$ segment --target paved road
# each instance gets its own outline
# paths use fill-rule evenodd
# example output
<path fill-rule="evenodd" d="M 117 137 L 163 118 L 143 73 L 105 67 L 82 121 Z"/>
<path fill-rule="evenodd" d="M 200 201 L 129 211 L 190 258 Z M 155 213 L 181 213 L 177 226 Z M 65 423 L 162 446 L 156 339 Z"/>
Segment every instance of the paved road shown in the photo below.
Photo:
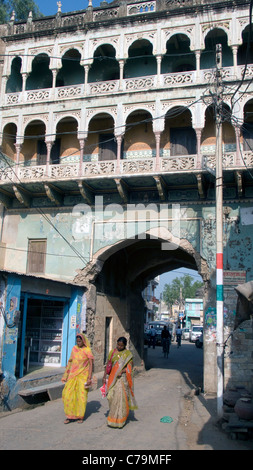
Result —
<path fill-rule="evenodd" d="M 64 425 L 64 416 L 62 400 L 60 399 L 26 411 L 14 412 L 0 416 L 0 450 L 7 450 L 111 450 L 172 450 L 241 450 L 252 449 L 252 442 L 232 441 L 215 426 L 216 416 L 216 407 L 215 400 L 202 394 L 196 396 L 192 392 L 194 388 L 202 385 L 203 351 L 196 348 L 194 344 L 183 342 L 181 348 L 177 349 L 176 344 L 172 344 L 170 354 L 168 359 L 163 358 L 161 348 L 148 349 L 149 363 L 149 369 L 139 374 L 135 379 L 135 393 L 139 408 L 131 415 L 127 424 L 122 430 L 109 429 L 106 424 L 106 417 L 108 409 L 107 400 L 102 398 L 99 390 L 92 391 L 89 396 L 84 424 L 72 423 Z M 167 415 L 174 420 L 170 423 L 164 423 L 159 420 Z"/>

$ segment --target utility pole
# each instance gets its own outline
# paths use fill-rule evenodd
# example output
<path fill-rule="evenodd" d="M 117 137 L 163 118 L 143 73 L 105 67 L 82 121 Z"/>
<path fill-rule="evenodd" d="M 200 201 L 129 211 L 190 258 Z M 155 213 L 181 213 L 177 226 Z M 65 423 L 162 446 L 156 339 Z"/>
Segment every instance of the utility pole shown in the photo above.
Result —
<path fill-rule="evenodd" d="M 216 316 L 217 320 L 216 329 L 217 372 L 217 413 L 220 418 L 223 413 L 223 399 L 224 377 L 224 335 L 223 331 L 224 327 L 223 323 L 224 319 L 223 282 L 223 178 L 222 155 L 222 78 L 221 74 L 222 60 L 222 45 L 217 43 L 216 48 L 216 104 L 216 167 Z"/>

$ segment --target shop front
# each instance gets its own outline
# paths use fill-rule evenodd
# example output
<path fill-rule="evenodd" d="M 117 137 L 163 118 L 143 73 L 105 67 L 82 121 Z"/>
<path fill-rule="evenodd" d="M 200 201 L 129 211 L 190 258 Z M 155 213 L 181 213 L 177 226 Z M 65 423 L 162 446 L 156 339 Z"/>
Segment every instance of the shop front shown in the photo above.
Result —
<path fill-rule="evenodd" d="M 56 368 L 66 366 L 72 348 L 75 343 L 75 338 L 78 331 L 85 330 L 86 314 L 86 306 L 84 289 L 70 284 L 46 280 L 42 278 L 33 278 L 26 276 L 19 276 L 15 274 L 1 274 L 6 286 L 2 299 L 3 330 L 2 334 L 1 363 L 2 372 L 13 379 L 20 379 L 29 372 L 37 368 L 52 367 Z"/>

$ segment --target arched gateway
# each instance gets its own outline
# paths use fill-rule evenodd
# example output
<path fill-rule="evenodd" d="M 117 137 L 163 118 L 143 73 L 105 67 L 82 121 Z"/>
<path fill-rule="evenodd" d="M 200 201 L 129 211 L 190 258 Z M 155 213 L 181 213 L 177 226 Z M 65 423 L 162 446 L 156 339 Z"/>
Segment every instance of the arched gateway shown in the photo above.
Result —
<path fill-rule="evenodd" d="M 93 343 L 93 349 L 96 360 L 95 368 L 102 371 L 108 346 L 112 347 L 118 337 L 123 335 L 127 337 L 131 349 L 134 354 L 134 361 L 137 366 L 144 362 L 144 343 L 143 332 L 145 307 L 142 292 L 149 280 L 162 273 L 182 267 L 197 270 L 202 277 L 206 287 L 205 292 L 208 288 L 209 270 L 206 262 L 186 239 L 175 239 L 167 229 L 161 229 L 160 237 L 155 237 L 151 230 L 136 237 L 119 242 L 112 246 L 101 249 L 85 268 L 79 272 L 75 279 L 78 284 L 84 284 L 87 289 L 86 295 L 87 301 L 87 331 Z"/>

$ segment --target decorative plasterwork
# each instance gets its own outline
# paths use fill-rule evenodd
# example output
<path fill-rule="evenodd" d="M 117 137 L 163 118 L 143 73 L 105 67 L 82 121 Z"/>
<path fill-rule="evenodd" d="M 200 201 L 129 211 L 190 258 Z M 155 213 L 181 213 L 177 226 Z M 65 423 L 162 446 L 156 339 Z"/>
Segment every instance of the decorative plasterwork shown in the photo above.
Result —
<path fill-rule="evenodd" d="M 128 105 L 124 105 L 123 107 L 124 115 L 125 122 L 127 118 L 132 112 L 139 110 L 146 111 L 151 113 L 151 114 L 153 118 L 156 110 L 156 103 L 154 102 L 152 103 L 139 103 L 135 104 L 133 103 Z"/>
<path fill-rule="evenodd" d="M 19 117 L 17 116 L 11 116 L 7 118 L 3 118 L 1 124 L 2 129 L 8 124 L 12 123 L 16 124 L 17 128 L 18 127 Z"/>
<path fill-rule="evenodd" d="M 123 182 L 121 178 L 114 178 L 115 184 L 116 182 L 117 189 L 120 195 L 120 196 L 124 202 L 128 202 L 129 194 L 128 196 L 128 191 Z"/>
<path fill-rule="evenodd" d="M 33 48 L 28 50 L 27 64 L 27 68 L 26 72 L 28 73 L 31 72 L 32 68 L 32 63 L 35 57 L 42 54 L 46 54 L 49 58 L 50 59 L 50 63 L 49 67 L 51 67 L 51 63 L 53 59 L 53 50 L 54 50 L 52 45 L 48 46 L 42 45 L 44 46 Z"/>
<path fill-rule="evenodd" d="M 21 204 L 27 207 L 30 207 L 31 201 L 30 197 L 26 195 L 24 191 L 20 188 L 14 185 L 13 184 L 13 189 L 16 197 Z"/>
<path fill-rule="evenodd" d="M 116 106 L 114 107 L 95 108 L 93 108 L 87 109 L 87 117 L 89 122 L 94 116 L 95 116 L 102 113 L 105 114 L 109 114 L 115 121 L 117 117 L 117 108 Z"/>
<path fill-rule="evenodd" d="M 203 49 L 204 48 L 205 38 L 207 34 L 211 31 L 215 29 L 223 29 L 227 35 L 228 39 L 228 45 L 231 45 L 232 41 L 231 34 L 231 20 L 227 20 L 229 21 L 214 21 L 206 23 L 201 25 L 202 35 L 201 39 L 202 45 Z"/>
<path fill-rule="evenodd" d="M 135 41 L 145 39 L 149 41 L 153 46 L 153 54 L 157 54 L 157 45 L 156 47 L 157 39 L 157 31 L 138 31 L 140 32 L 129 34 L 124 35 L 124 40 L 126 45 L 126 49 L 124 52 L 124 58 L 128 58 L 128 50 L 129 48 Z"/>
<path fill-rule="evenodd" d="M 64 44 L 60 44 L 59 46 L 59 50 L 61 57 L 62 59 L 62 57 L 65 53 L 66 52 L 71 49 L 75 49 L 79 51 L 82 56 L 85 44 L 85 41 L 79 41 L 81 42 L 75 41 L 71 42 L 69 42 Z"/>
<path fill-rule="evenodd" d="M 104 36 L 106 37 L 97 38 L 93 38 L 90 40 L 91 46 L 91 50 L 90 55 L 93 56 L 97 48 L 103 45 L 108 44 L 112 45 L 116 51 L 116 56 L 120 57 L 119 56 L 120 36 L 107 36 L 109 37 Z"/>
<path fill-rule="evenodd" d="M 33 121 L 38 120 L 38 121 L 42 121 L 47 127 L 48 124 L 49 116 L 48 114 L 44 114 L 34 115 L 30 114 L 32 115 L 23 116 L 23 128 L 25 129 L 26 126 Z"/>
<path fill-rule="evenodd" d="M 66 117 L 72 117 L 78 121 L 81 119 L 81 110 L 69 110 L 69 111 L 62 113 L 54 113 L 53 118 L 53 122 L 56 123 L 57 123 L 62 119 Z"/>
<path fill-rule="evenodd" d="M 187 25 L 184 27 L 175 27 L 161 30 L 161 54 L 165 54 L 166 52 L 166 45 L 170 38 L 175 35 L 179 34 L 183 34 L 187 36 L 189 38 L 190 42 L 190 48 L 191 50 L 195 50 L 195 36 L 193 33 L 195 29 L 195 25 Z"/>

